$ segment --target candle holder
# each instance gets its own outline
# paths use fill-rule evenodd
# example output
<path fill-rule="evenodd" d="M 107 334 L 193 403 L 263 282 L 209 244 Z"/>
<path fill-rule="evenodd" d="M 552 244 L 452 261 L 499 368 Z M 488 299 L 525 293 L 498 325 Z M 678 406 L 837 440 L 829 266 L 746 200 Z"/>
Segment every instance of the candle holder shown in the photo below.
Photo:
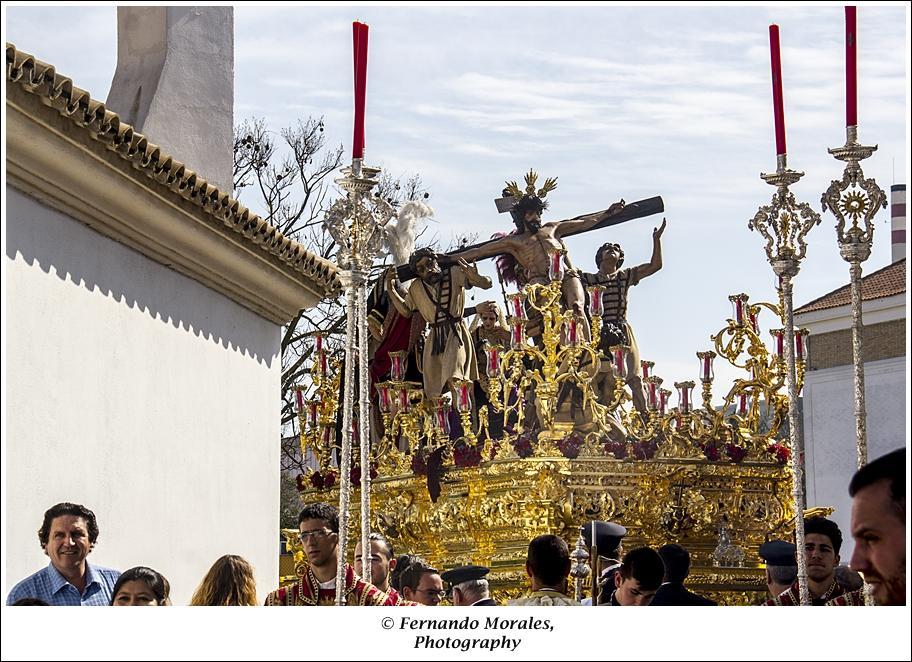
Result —
<path fill-rule="evenodd" d="M 548 250 L 548 276 L 551 281 L 562 281 L 564 276 L 564 269 L 563 262 L 566 251 L 565 249 L 556 248 Z"/>
<path fill-rule="evenodd" d="M 477 434 L 473 431 L 472 414 L 472 399 L 471 394 L 473 387 L 473 382 L 468 380 L 458 379 L 454 379 L 453 383 L 455 390 L 455 399 L 456 409 L 460 417 L 460 421 L 463 429 L 463 436 L 469 444 L 474 444 L 477 440 Z"/>
<path fill-rule="evenodd" d="M 498 344 L 492 345 L 485 341 L 484 348 L 486 359 L 485 365 L 487 379 L 485 385 L 489 402 L 495 412 L 502 412 L 502 406 L 499 397 L 502 385 L 501 362 L 501 358 L 503 354 L 503 347 Z"/>
<path fill-rule="evenodd" d="M 864 146 L 857 142 L 857 126 L 846 126 L 846 145 L 827 150 L 835 158 L 846 163 L 841 180 L 833 180 L 821 199 L 823 212 L 831 211 L 837 220 L 836 228 L 837 240 L 842 258 L 849 263 L 852 305 L 852 335 L 854 390 L 854 414 L 856 426 L 856 458 L 859 469 L 867 463 L 867 443 L 862 340 L 862 303 L 861 286 L 862 274 L 861 263 L 869 258 L 873 242 L 874 218 L 879 209 L 887 207 L 886 195 L 873 178 L 865 179 L 859 162 L 868 158 L 877 150 L 877 146 Z"/>
<path fill-rule="evenodd" d="M 708 411 L 712 411 L 711 398 L 711 391 L 714 378 L 713 366 L 713 362 L 717 354 L 711 350 L 696 353 L 700 366 L 700 379 L 702 386 L 702 391 L 703 407 Z"/>
<path fill-rule="evenodd" d="M 667 405 L 669 397 L 672 395 L 672 391 L 668 389 L 660 388 L 659 391 L 659 399 L 658 412 L 661 416 L 665 416 L 667 413 Z"/>
<path fill-rule="evenodd" d="M 820 223 L 820 216 L 805 202 L 798 203 L 788 188 L 799 180 L 805 173 L 787 169 L 787 155 L 783 153 L 777 155 L 777 171 L 771 174 L 761 174 L 761 178 L 776 189 L 770 204 L 761 207 L 748 224 L 749 229 L 758 231 L 766 242 L 764 248 L 774 273 L 781 278 L 785 336 L 791 341 L 794 331 L 792 280 L 797 274 L 807 249 L 806 236 L 812 227 Z M 797 408 L 798 391 L 793 343 L 789 341 L 785 344 L 786 354 L 786 380 L 788 393 L 789 431 L 792 452 L 793 488 L 796 512 L 803 512 L 806 502 L 804 443 Z M 811 604 L 807 583 L 806 555 L 798 553 L 800 604 Z M 796 520 L 796 544 L 799 550 L 804 550 L 804 525 L 799 516 Z"/>
<path fill-rule="evenodd" d="M 678 411 L 685 415 L 690 413 L 692 408 L 692 391 L 695 386 L 694 381 L 686 381 L 684 382 L 675 382 L 674 385 L 678 392 L 679 403 L 678 406 Z"/>
<path fill-rule="evenodd" d="M 644 380 L 652 375 L 652 371 L 655 365 L 654 361 L 641 360 L 641 366 L 642 376 Z"/>
<path fill-rule="evenodd" d="M 733 320 L 737 326 L 745 326 L 747 303 L 749 298 L 747 294 L 741 293 L 735 295 L 731 295 L 728 297 L 733 307 Z"/>

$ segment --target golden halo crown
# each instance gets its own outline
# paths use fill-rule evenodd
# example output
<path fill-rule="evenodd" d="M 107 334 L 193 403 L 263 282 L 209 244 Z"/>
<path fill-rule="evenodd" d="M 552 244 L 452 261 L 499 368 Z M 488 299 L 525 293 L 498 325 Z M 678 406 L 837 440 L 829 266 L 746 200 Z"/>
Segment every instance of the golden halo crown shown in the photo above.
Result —
<path fill-rule="evenodd" d="M 526 185 L 524 191 L 520 188 L 516 181 L 512 181 L 506 182 L 506 190 L 510 196 L 520 198 L 525 195 L 538 197 L 544 199 L 548 193 L 556 188 L 557 184 L 557 178 L 547 178 L 541 188 L 536 191 L 536 183 L 539 175 L 532 169 L 523 177 Z"/>

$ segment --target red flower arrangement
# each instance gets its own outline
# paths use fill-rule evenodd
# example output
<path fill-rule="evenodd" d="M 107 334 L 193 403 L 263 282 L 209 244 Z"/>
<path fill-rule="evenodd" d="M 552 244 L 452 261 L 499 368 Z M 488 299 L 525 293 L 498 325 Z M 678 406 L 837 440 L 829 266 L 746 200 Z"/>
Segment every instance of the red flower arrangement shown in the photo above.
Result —
<path fill-rule="evenodd" d="M 324 474 L 318 471 L 313 473 L 310 477 L 310 482 L 313 487 L 317 489 L 331 489 L 336 480 L 336 476 L 334 472 L 328 469 Z"/>
<path fill-rule="evenodd" d="M 360 488 L 361 476 L 361 469 L 360 465 L 354 465 L 350 471 L 350 479 L 353 486 L 356 489 Z M 370 463 L 370 479 L 373 480 L 378 476 L 375 463 Z"/>
<path fill-rule="evenodd" d="M 427 466 L 426 459 L 420 451 L 416 451 L 413 456 L 411 462 L 411 469 L 414 475 L 419 476 L 427 476 Z"/>
<path fill-rule="evenodd" d="M 730 460 L 735 463 L 739 463 L 743 460 L 747 453 L 747 450 L 733 443 L 725 443 L 725 450 Z"/>
<path fill-rule="evenodd" d="M 478 466 L 482 462 L 481 443 L 469 444 L 463 439 L 458 439 L 453 446 L 453 457 L 455 466 L 465 468 Z"/>
<path fill-rule="evenodd" d="M 658 449 L 658 444 L 655 438 L 637 442 L 634 444 L 633 451 L 634 457 L 641 460 L 652 459 L 655 455 Z"/>
<path fill-rule="evenodd" d="M 612 441 L 607 437 L 603 437 L 603 442 L 606 453 L 612 455 L 617 459 L 621 460 L 625 459 L 628 455 L 626 442 L 620 441 Z"/>
<path fill-rule="evenodd" d="M 570 433 L 555 443 L 563 456 L 569 459 L 574 459 L 579 456 L 584 440 L 582 435 L 575 431 Z"/>
<path fill-rule="evenodd" d="M 779 443 L 774 443 L 767 447 L 767 451 L 773 455 L 777 463 L 781 465 L 787 464 L 791 455 L 790 450 L 785 444 Z"/>
<path fill-rule="evenodd" d="M 719 447 L 714 444 L 715 443 L 709 442 L 711 443 L 700 444 L 702 450 L 705 457 L 711 461 L 719 461 L 721 456 Z"/>
<path fill-rule="evenodd" d="M 496 456 L 500 449 L 501 445 L 501 441 L 492 441 L 490 446 L 489 459 L 491 460 L 495 459 Z"/>
<path fill-rule="evenodd" d="M 517 436 L 512 443 L 514 450 L 520 458 L 526 458 L 532 456 L 534 453 L 533 443 L 536 439 L 537 433 L 530 431 L 525 431 Z"/>

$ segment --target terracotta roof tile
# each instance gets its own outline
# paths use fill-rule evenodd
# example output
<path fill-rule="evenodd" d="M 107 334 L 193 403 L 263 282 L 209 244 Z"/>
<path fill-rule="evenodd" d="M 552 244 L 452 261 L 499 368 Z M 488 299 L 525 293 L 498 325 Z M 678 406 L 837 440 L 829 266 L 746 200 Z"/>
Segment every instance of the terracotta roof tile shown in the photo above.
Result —
<path fill-rule="evenodd" d="M 904 258 L 862 278 L 862 300 L 867 301 L 892 296 L 906 292 L 906 259 Z M 851 285 L 845 285 L 796 309 L 795 314 L 827 309 L 851 304 Z"/>
<path fill-rule="evenodd" d="M 173 192 L 194 203 L 216 223 L 222 223 L 272 255 L 301 275 L 317 283 L 329 294 L 341 288 L 336 266 L 329 261 L 309 251 L 300 244 L 286 237 L 276 228 L 172 157 L 120 119 L 117 114 L 106 109 L 103 103 L 91 98 L 89 93 L 73 85 L 72 80 L 58 74 L 52 65 L 45 63 L 7 43 L 6 52 L 8 84 L 17 84 L 24 90 L 39 97 L 43 103 L 85 130 L 91 138 L 101 142 L 150 178 L 170 188 Z"/>

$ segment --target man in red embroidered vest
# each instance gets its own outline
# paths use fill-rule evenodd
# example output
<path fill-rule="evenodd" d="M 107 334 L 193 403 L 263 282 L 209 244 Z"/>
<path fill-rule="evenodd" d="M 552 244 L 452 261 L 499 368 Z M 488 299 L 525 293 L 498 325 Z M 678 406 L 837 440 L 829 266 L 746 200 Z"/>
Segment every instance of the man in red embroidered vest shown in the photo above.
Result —
<path fill-rule="evenodd" d="M 845 593 L 845 589 L 836 581 L 835 570 L 839 563 L 839 553 L 842 542 L 842 535 L 836 523 L 823 517 L 812 517 L 804 519 L 805 543 L 805 550 L 807 562 L 808 584 L 812 605 L 821 606 Z M 800 604 L 798 583 L 797 579 L 789 589 L 764 603 L 767 606 L 796 606 Z"/>
<path fill-rule="evenodd" d="M 335 604 L 338 544 L 338 510 L 325 502 L 306 506 L 299 515 L 299 526 L 301 542 L 308 562 L 300 580 L 292 585 L 278 589 L 267 596 L 265 606 L 330 606 Z M 349 606 L 380 605 L 394 604 L 387 594 L 358 577 L 351 566 L 345 563 L 345 604 Z"/>
<path fill-rule="evenodd" d="M 381 533 L 373 532 L 369 535 L 371 550 L 370 558 L 371 568 L 371 583 L 389 596 L 389 600 L 384 604 L 391 605 L 414 605 L 415 603 L 404 599 L 396 589 L 391 587 L 389 583 L 390 573 L 397 567 L 397 559 L 394 558 L 392 545 Z M 363 575 L 363 558 L 360 538 L 355 549 L 355 555 L 354 570 L 357 575 Z"/>

